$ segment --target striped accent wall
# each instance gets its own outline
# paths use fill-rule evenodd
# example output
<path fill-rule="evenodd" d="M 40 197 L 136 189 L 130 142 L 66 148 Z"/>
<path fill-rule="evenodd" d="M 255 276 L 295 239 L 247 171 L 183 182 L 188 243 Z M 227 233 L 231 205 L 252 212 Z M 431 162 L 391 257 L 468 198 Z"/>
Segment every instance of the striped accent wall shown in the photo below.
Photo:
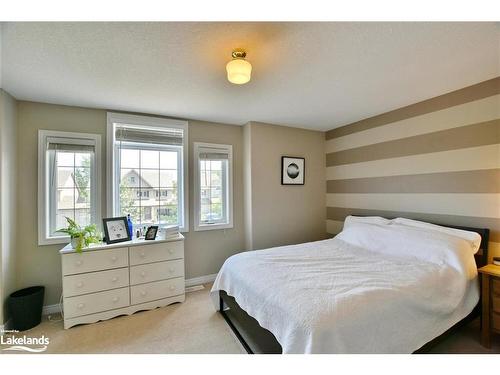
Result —
<path fill-rule="evenodd" d="M 342 230 L 343 221 L 347 215 L 378 215 L 386 217 L 404 217 L 436 223 L 490 228 L 490 256 L 500 256 L 500 76 L 493 79 L 415 104 L 331 130 L 326 133 L 327 232 L 334 235 Z"/>

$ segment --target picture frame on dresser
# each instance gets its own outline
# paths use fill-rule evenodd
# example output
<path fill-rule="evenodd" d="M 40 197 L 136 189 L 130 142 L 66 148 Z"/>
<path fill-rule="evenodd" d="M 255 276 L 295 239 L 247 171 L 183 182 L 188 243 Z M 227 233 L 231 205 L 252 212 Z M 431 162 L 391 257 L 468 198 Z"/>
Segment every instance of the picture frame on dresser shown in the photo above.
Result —
<path fill-rule="evenodd" d="M 158 230 L 158 226 L 154 225 L 156 226 L 149 226 L 145 234 L 145 240 L 155 240 L 157 235 Z"/>
<path fill-rule="evenodd" d="M 103 218 L 103 225 L 105 236 L 105 240 L 107 244 L 111 244 L 123 242 L 130 241 L 132 240 L 131 233 L 129 233 L 128 226 L 127 217 L 116 217 L 112 218 Z"/>

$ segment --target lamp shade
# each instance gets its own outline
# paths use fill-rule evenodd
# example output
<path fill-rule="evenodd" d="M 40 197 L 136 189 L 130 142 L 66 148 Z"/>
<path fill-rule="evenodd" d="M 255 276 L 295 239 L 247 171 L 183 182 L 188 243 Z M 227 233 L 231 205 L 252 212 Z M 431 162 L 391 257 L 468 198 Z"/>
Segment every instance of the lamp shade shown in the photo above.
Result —
<path fill-rule="evenodd" d="M 235 58 L 227 63 L 226 67 L 227 73 L 227 77 L 229 81 L 234 84 L 244 84 L 250 81 L 251 77 L 251 72 L 252 68 L 251 64 L 247 61 L 241 58 Z"/>

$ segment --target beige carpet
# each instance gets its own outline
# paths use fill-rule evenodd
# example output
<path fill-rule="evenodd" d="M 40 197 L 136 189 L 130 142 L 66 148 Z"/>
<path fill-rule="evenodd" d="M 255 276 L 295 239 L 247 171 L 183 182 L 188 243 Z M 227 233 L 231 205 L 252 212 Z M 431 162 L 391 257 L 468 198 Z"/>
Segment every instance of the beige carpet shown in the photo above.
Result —
<path fill-rule="evenodd" d="M 79 325 L 64 331 L 62 322 L 50 322 L 44 316 L 44 321 L 37 327 L 20 333 L 32 337 L 37 337 L 43 334 L 51 340 L 46 353 L 201 353 L 242 353 L 241 347 L 224 320 L 213 308 L 208 295 L 211 285 L 207 285 L 204 290 L 186 293 L 186 302 L 152 310 L 139 312 L 130 316 L 123 316 L 93 324 Z"/>
<path fill-rule="evenodd" d="M 77 326 L 65 331 L 61 322 L 51 322 L 46 319 L 37 327 L 21 333 L 31 337 L 36 337 L 43 334 L 51 340 L 46 353 L 222 353 L 227 354 L 244 352 L 224 320 L 214 309 L 208 295 L 211 286 L 207 284 L 204 290 L 187 293 L 185 302 L 149 311 L 140 312 L 130 316 L 124 316 L 93 324 Z M 478 321 L 474 321 L 434 348 L 432 353 L 500 353 L 500 335 L 495 336 L 492 341 L 492 350 L 487 350 L 480 345 Z"/>

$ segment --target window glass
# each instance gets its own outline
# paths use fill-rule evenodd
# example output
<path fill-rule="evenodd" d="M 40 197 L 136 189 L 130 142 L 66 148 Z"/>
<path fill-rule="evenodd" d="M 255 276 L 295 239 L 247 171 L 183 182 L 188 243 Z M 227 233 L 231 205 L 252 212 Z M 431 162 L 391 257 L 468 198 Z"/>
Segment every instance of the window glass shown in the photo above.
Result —
<path fill-rule="evenodd" d="M 120 178 L 119 185 L 119 216 L 126 216 L 130 214 L 134 225 L 147 225 L 158 224 L 163 225 L 180 224 L 179 208 L 180 204 L 178 192 L 178 181 L 183 177 L 178 162 L 183 148 L 170 146 L 149 144 L 141 148 L 141 144 L 121 143 L 119 146 L 121 158 L 118 166 Z"/>
<path fill-rule="evenodd" d="M 49 178 L 49 189 L 48 194 L 52 199 L 49 198 L 49 214 L 50 228 L 49 232 L 51 236 L 62 236 L 56 231 L 67 226 L 67 222 L 66 217 L 70 218 L 82 227 L 96 222 L 93 216 L 95 201 L 92 190 L 93 180 L 93 152 L 89 152 L 77 151 L 73 152 L 67 151 L 60 151 L 56 149 L 47 151 L 49 154 L 49 160 L 53 158 L 56 162 L 50 163 Z"/>

